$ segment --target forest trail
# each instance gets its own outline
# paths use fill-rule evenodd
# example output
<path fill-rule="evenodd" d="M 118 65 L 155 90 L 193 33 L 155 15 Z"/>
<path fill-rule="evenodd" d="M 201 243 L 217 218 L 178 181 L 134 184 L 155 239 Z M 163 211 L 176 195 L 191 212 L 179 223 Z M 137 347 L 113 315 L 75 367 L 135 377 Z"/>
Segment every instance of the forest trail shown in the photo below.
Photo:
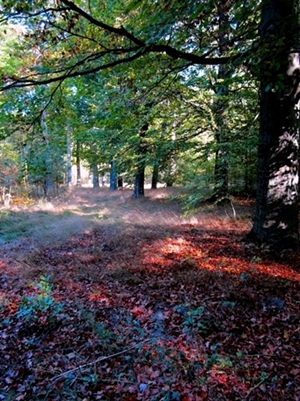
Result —
<path fill-rule="evenodd" d="M 94 250 L 104 248 L 115 250 L 110 256 L 110 260 L 114 258 L 118 261 L 126 254 L 129 263 L 133 263 L 136 259 L 136 254 L 141 248 L 141 244 L 159 243 L 163 241 L 175 241 L 184 227 L 194 233 L 203 232 L 208 234 L 215 231 L 220 233 L 227 230 L 229 236 L 234 233 L 240 239 L 250 230 L 252 206 L 246 203 L 235 203 L 233 207 L 229 206 L 220 208 L 210 205 L 204 206 L 196 213 L 185 216 L 181 204 L 176 200 L 181 194 L 181 188 L 162 188 L 155 190 L 146 190 L 145 198 L 133 198 L 131 190 L 111 191 L 107 188 L 92 189 L 75 187 L 60 196 L 48 201 L 43 199 L 24 205 L 17 205 L 13 203 L 10 209 L 1 209 L 0 241 L 3 256 L 19 265 L 21 273 L 24 277 L 28 274 L 30 279 L 34 278 L 33 266 L 28 262 L 47 249 L 63 247 L 73 242 L 77 236 L 90 235 L 95 231 L 101 232 L 101 239 L 95 242 Z M 189 252 L 180 247 L 178 252 Z M 106 257 L 102 263 L 106 264 Z M 38 271 L 43 271 L 39 266 Z"/>
<path fill-rule="evenodd" d="M 46 400 L 174 400 L 182 401 L 213 400 L 261 401 L 267 399 L 297 400 L 300 386 L 299 329 L 300 313 L 300 265 L 298 252 L 277 255 L 242 241 L 250 228 L 252 204 L 238 200 L 226 207 L 203 205 L 195 214 L 185 217 L 176 197 L 180 194 L 180 189 L 166 188 L 146 191 L 146 198 L 134 199 L 130 190 L 112 192 L 106 189 L 75 188 L 58 199 L 1 210 L 0 293 L 0 399 L 33 401 Z"/>
<path fill-rule="evenodd" d="M 231 206 L 224 208 L 202 207 L 202 211 L 186 216 L 179 202 L 173 199 L 179 196 L 182 191 L 178 188 L 162 188 L 155 190 L 147 190 L 144 198 L 133 198 L 131 190 L 111 191 L 106 188 L 75 188 L 68 191 L 63 195 L 49 201 L 41 200 L 24 205 L 12 203 L 11 208 L 0 210 L 1 223 L 0 228 L 0 244 L 2 249 L 11 254 L 18 254 L 23 247 L 26 253 L 40 251 L 48 247 L 58 246 L 70 240 L 73 235 L 87 233 L 98 227 L 107 230 L 108 241 L 114 241 L 121 237 L 126 245 L 126 233 L 134 231 L 137 237 L 143 238 L 159 236 L 160 232 L 176 229 L 185 224 L 190 224 L 196 229 L 200 228 L 206 230 L 228 228 L 245 233 L 250 230 L 251 224 L 250 219 L 252 206 L 236 203 L 233 210 Z M 236 212 L 239 220 L 233 219 Z"/>
<path fill-rule="evenodd" d="M 154 191 L 147 191 L 146 198 L 133 199 L 131 190 L 111 191 L 106 188 L 93 189 L 89 188 L 73 188 L 64 195 L 49 201 L 41 200 L 28 206 L 16 206 L 12 202 L 12 207 L 1 211 L 2 221 L 0 235 L 0 241 L 5 248 L 13 248 L 24 242 L 30 243 L 32 247 L 38 249 L 64 242 L 74 234 L 83 232 L 104 224 L 114 225 L 129 226 L 133 224 L 151 228 L 154 224 L 159 226 L 168 220 L 168 224 L 178 224 L 181 220 L 182 210 L 179 204 L 175 202 L 165 202 L 166 199 L 177 194 L 178 190 L 171 188 Z"/>

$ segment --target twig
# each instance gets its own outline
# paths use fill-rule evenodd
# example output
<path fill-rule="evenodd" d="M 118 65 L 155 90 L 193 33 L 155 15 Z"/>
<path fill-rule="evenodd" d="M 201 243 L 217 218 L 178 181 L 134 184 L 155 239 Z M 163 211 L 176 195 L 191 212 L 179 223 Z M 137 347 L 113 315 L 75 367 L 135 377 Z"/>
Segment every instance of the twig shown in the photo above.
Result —
<path fill-rule="evenodd" d="M 265 377 L 257 384 L 252 388 L 251 388 L 243 399 L 243 401 L 246 401 L 253 391 L 259 387 L 261 385 L 268 379 L 270 375 L 268 375 Z"/>
<path fill-rule="evenodd" d="M 238 219 L 237 218 L 236 212 L 233 204 L 231 200 L 230 201 L 230 202 L 233 213 L 234 220 Z"/>
<path fill-rule="evenodd" d="M 105 360 L 121 355 L 141 346 L 143 344 L 149 341 L 151 339 L 147 339 L 142 342 L 122 351 L 106 356 L 99 357 L 99 358 L 94 361 L 85 364 L 69 370 L 58 375 L 53 378 L 52 379 L 52 383 L 50 384 L 53 384 L 61 378 L 65 376 L 80 370 L 84 369 L 89 366 L 93 365 Z"/>

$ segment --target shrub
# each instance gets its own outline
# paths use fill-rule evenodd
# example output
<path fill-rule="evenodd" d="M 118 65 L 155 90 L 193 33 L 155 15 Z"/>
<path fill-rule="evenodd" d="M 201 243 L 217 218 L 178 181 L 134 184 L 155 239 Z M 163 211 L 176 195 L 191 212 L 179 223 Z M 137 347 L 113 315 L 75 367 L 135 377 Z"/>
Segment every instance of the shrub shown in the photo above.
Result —
<path fill-rule="evenodd" d="M 47 323 L 51 323 L 55 321 L 62 311 L 63 305 L 55 300 L 50 282 L 49 277 L 41 276 L 39 283 L 33 283 L 32 286 L 34 290 L 32 294 L 23 296 L 17 312 L 17 317 L 22 319 L 23 317 L 27 322 L 44 324 Z"/>

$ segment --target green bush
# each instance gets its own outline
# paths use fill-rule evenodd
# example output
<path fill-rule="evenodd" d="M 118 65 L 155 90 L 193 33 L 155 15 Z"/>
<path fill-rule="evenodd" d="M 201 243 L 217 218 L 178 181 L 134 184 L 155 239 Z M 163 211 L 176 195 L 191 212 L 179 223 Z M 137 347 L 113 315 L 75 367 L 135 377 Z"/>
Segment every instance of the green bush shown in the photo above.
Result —
<path fill-rule="evenodd" d="M 51 285 L 49 281 L 49 277 L 41 276 L 39 283 L 34 283 L 32 284 L 34 291 L 32 294 L 23 296 L 17 312 L 17 317 L 25 320 L 32 323 L 51 323 L 55 321 L 62 310 L 63 306 L 62 304 L 57 302 L 54 298 Z"/>

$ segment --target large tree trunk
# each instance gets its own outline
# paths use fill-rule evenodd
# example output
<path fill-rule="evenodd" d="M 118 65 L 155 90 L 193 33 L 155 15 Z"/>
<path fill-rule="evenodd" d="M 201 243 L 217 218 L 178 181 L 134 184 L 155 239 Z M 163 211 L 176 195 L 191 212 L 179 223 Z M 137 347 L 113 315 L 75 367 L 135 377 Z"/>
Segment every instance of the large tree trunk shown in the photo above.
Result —
<path fill-rule="evenodd" d="M 297 15 L 295 8 L 297 0 L 269 0 L 263 8 L 260 29 L 261 38 L 263 49 L 261 64 L 260 123 L 258 158 L 258 174 L 256 208 L 253 228 L 248 237 L 260 243 L 266 243 L 274 246 L 278 249 L 295 248 L 298 244 L 298 209 L 297 205 L 298 191 L 298 130 L 296 104 L 298 100 L 297 94 L 299 82 L 299 56 L 292 47 L 297 43 L 298 33 Z"/>

